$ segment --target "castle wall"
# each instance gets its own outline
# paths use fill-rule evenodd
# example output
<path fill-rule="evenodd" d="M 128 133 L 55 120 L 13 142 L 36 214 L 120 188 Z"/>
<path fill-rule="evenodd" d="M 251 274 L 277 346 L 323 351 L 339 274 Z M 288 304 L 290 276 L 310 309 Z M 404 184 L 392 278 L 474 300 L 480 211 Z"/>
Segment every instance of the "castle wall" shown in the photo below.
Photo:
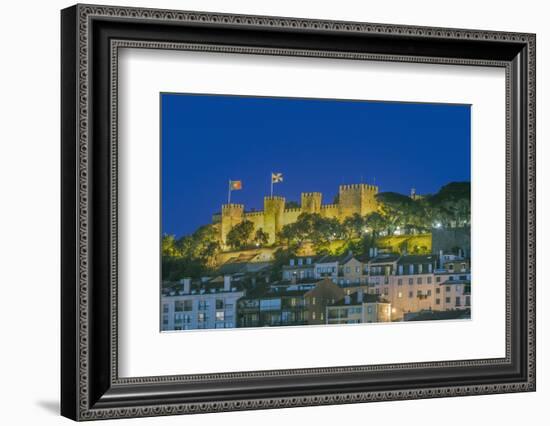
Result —
<path fill-rule="evenodd" d="M 292 209 L 286 209 L 283 211 L 282 220 L 282 226 L 288 225 L 293 223 L 297 221 L 298 217 L 302 212 L 302 208 L 294 208 Z"/>
<path fill-rule="evenodd" d="M 375 197 L 378 191 L 376 186 L 365 184 L 355 184 L 351 185 L 340 185 L 339 190 L 339 214 L 341 220 L 354 214 L 365 215 L 373 211 L 375 211 L 377 203 Z"/>
<path fill-rule="evenodd" d="M 258 212 L 248 212 L 244 213 L 244 219 L 249 221 L 253 223 L 254 225 L 254 234 L 260 227 L 263 231 L 264 225 L 264 214 L 263 210 Z"/>
<path fill-rule="evenodd" d="M 302 212 L 309 213 L 320 213 L 321 208 L 322 204 L 322 194 L 319 192 L 312 192 L 308 193 L 301 193 L 301 206 Z"/>
<path fill-rule="evenodd" d="M 264 197 L 264 231 L 269 235 L 268 244 L 273 244 L 275 241 L 277 233 L 282 229 L 283 223 L 283 216 L 285 204 L 285 197 L 271 196 L 273 197 Z"/>
<path fill-rule="evenodd" d="M 236 225 L 242 222 L 244 218 L 244 205 L 240 204 L 226 204 L 222 206 L 221 227 L 220 225 L 221 236 L 220 234 L 222 245 L 226 246 L 226 237 L 228 232 Z"/>
<path fill-rule="evenodd" d="M 301 213 L 316 213 L 326 218 L 335 218 L 342 221 L 346 218 L 356 213 L 363 216 L 376 210 L 377 206 L 376 197 L 378 190 L 376 186 L 365 184 L 355 184 L 353 185 L 340 185 L 339 190 L 339 203 L 322 205 L 322 194 L 318 192 L 301 193 L 301 208 L 285 209 L 285 198 L 277 196 L 264 198 L 264 210 L 257 212 L 244 212 L 244 206 L 239 204 L 227 204 L 222 206 L 221 220 L 217 215 L 213 219 L 214 224 L 220 222 L 220 238 L 223 246 L 226 246 L 226 235 L 236 225 L 246 219 L 254 223 L 254 233 L 260 228 L 269 235 L 268 244 L 274 244 L 277 233 L 281 231 L 283 226 L 296 222 Z"/>
<path fill-rule="evenodd" d="M 338 204 L 330 204 L 328 205 L 323 205 L 320 210 L 320 213 L 322 217 L 329 218 L 334 218 L 338 219 L 340 215 L 339 208 Z"/>

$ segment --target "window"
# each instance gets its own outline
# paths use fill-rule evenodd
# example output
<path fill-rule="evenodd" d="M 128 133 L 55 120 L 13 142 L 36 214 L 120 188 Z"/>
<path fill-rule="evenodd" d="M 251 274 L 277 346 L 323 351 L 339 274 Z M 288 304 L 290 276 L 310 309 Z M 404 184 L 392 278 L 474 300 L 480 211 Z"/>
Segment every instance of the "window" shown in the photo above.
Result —
<path fill-rule="evenodd" d="M 316 298 L 314 297 L 310 300 L 312 301 L 312 305 L 315 305 L 316 303 Z"/>
<path fill-rule="evenodd" d="M 451 302 L 451 298 L 450 297 L 446 297 L 445 301 L 446 303 L 450 303 Z"/>
<path fill-rule="evenodd" d="M 446 286 L 446 292 L 450 292 L 451 291 L 451 287 L 450 286 Z"/>
<path fill-rule="evenodd" d="M 367 309 L 367 311 L 369 314 L 372 313 L 372 306 L 368 306 Z"/>
<path fill-rule="evenodd" d="M 183 311 L 183 307 L 184 305 L 183 301 L 176 301 L 174 305 L 174 311 L 177 312 L 181 312 Z"/>
<path fill-rule="evenodd" d="M 399 275 L 403 275 L 403 265 L 399 265 L 398 269 L 398 273 Z"/>
<path fill-rule="evenodd" d="M 355 267 L 355 272 L 358 273 L 360 273 L 361 272 L 361 268 L 358 266 Z"/>
<path fill-rule="evenodd" d="M 345 268 L 345 273 L 348 273 L 349 275 L 350 271 L 350 267 L 348 266 L 346 267 Z"/>
<path fill-rule="evenodd" d="M 314 310 L 312 313 L 312 320 L 315 320 L 316 318 L 316 313 Z"/>
<path fill-rule="evenodd" d="M 409 298 L 413 298 L 413 292 L 411 291 L 409 291 Z"/>
<path fill-rule="evenodd" d="M 455 305 L 457 306 L 461 306 L 461 301 L 460 297 L 456 297 L 455 301 Z"/>
<path fill-rule="evenodd" d="M 217 311 L 216 314 L 216 321 L 224 321 L 225 317 L 225 315 L 224 311 Z"/>
<path fill-rule="evenodd" d="M 440 294 L 441 290 L 439 287 L 437 288 L 436 289 L 436 294 Z"/>
<path fill-rule="evenodd" d="M 469 307 L 470 305 L 470 296 L 466 296 L 465 299 L 465 306 Z"/>
<path fill-rule="evenodd" d="M 413 278 L 409 278 L 408 280 L 408 284 L 411 285 L 415 282 L 414 281 Z"/>
<path fill-rule="evenodd" d="M 193 301 L 191 300 L 185 300 L 184 303 L 184 311 L 192 311 L 193 307 Z"/>
<path fill-rule="evenodd" d="M 463 280 L 467 280 L 467 276 L 466 275 L 462 275 L 458 277 L 460 278 L 458 279 Z"/>
<path fill-rule="evenodd" d="M 378 296 L 380 293 L 380 289 L 378 288 L 376 288 L 375 291 Z"/>
<path fill-rule="evenodd" d="M 432 269 L 433 269 L 431 262 L 428 266 L 428 272 L 431 273 L 432 273 Z"/>
<path fill-rule="evenodd" d="M 398 292 L 397 296 L 398 298 L 402 298 L 402 294 L 403 296 L 402 292 Z"/>
<path fill-rule="evenodd" d="M 440 300 L 438 297 L 435 301 L 436 305 L 439 305 L 440 304 Z"/>
<path fill-rule="evenodd" d="M 201 312 L 198 315 L 198 321 L 200 322 L 204 322 L 206 320 L 206 316 L 205 313 Z"/>
<path fill-rule="evenodd" d="M 414 274 L 414 265 L 410 264 L 409 267 L 409 274 L 412 274 L 410 275 Z"/>
<path fill-rule="evenodd" d="M 169 311 L 169 305 L 167 304 L 163 304 L 163 313 L 168 313 Z"/>
<path fill-rule="evenodd" d="M 403 283 L 403 281 L 400 277 L 398 280 L 398 284 L 400 287 Z"/>
<path fill-rule="evenodd" d="M 422 277 L 418 277 L 417 280 L 417 284 L 422 284 Z"/>
<path fill-rule="evenodd" d="M 439 283 L 441 282 L 441 277 L 436 277 L 436 282 Z"/>
<path fill-rule="evenodd" d="M 386 296 L 388 296 L 389 292 L 389 291 L 388 287 L 384 287 L 383 295 L 384 294 Z"/>
<path fill-rule="evenodd" d="M 281 308 L 281 299 L 262 299 L 264 300 L 260 300 L 260 309 L 261 311 L 272 310 L 280 310 Z"/>
<path fill-rule="evenodd" d="M 321 312 L 320 317 L 321 320 L 324 320 L 324 314 L 325 313 Z"/>
<path fill-rule="evenodd" d="M 454 270 L 454 264 L 450 263 L 448 266 L 449 271 L 453 272 Z"/>
<path fill-rule="evenodd" d="M 225 308 L 224 307 L 224 303 L 222 299 L 216 299 L 216 308 L 217 310 Z"/>
<path fill-rule="evenodd" d="M 168 316 L 164 315 L 163 318 L 163 325 L 168 325 L 169 319 L 168 321 Z"/>
<path fill-rule="evenodd" d="M 423 266 L 424 265 L 420 264 L 418 266 L 418 273 L 421 274 L 423 270 Z"/>
<path fill-rule="evenodd" d="M 422 296 L 422 292 L 423 291 L 419 290 L 417 292 L 417 297 L 418 297 Z"/>
<path fill-rule="evenodd" d="M 432 291 L 431 290 L 427 290 L 427 296 L 431 296 L 432 295 Z"/>
<path fill-rule="evenodd" d="M 427 283 L 430 284 L 432 283 L 432 277 L 427 277 Z"/>

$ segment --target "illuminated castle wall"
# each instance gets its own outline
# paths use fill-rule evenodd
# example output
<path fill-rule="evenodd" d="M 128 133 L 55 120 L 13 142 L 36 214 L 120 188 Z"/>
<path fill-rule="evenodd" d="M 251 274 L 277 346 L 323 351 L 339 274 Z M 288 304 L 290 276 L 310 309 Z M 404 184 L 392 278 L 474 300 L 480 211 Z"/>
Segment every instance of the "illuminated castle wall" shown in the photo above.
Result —
<path fill-rule="evenodd" d="M 285 209 L 285 198 L 278 196 L 264 197 L 264 211 L 245 212 L 244 204 L 228 204 L 222 205 L 221 216 L 215 216 L 214 221 L 219 223 L 220 237 L 223 247 L 226 247 L 226 238 L 229 231 L 240 222 L 247 220 L 254 224 L 254 232 L 260 228 L 269 235 L 268 244 L 274 244 L 277 234 L 284 225 L 294 223 L 301 213 L 317 213 L 324 217 L 342 220 L 356 213 L 363 216 L 376 210 L 377 204 L 375 196 L 378 192 L 378 186 L 363 184 L 354 184 L 350 185 L 339 185 L 338 203 L 322 205 L 322 194 L 318 192 L 301 193 L 301 206 L 297 208 Z"/>

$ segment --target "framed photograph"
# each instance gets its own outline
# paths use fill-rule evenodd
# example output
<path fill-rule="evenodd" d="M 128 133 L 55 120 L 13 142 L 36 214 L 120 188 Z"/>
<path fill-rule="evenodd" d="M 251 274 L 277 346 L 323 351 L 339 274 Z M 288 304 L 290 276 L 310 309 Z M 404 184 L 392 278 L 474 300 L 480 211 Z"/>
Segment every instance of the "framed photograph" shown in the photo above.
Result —
<path fill-rule="evenodd" d="M 517 33 L 84 5 L 77 5 L 61 11 L 62 87 L 62 370 L 61 413 L 76 420 L 150 416 L 530 391 L 535 391 L 535 34 Z"/>

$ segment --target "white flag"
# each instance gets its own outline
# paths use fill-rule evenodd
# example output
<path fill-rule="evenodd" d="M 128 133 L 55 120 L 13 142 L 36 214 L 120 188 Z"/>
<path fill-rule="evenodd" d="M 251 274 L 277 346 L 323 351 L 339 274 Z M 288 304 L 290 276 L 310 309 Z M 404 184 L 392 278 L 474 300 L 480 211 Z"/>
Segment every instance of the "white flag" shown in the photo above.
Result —
<path fill-rule="evenodd" d="M 283 181 L 283 174 L 281 173 L 272 173 L 272 183 L 278 183 Z"/>

